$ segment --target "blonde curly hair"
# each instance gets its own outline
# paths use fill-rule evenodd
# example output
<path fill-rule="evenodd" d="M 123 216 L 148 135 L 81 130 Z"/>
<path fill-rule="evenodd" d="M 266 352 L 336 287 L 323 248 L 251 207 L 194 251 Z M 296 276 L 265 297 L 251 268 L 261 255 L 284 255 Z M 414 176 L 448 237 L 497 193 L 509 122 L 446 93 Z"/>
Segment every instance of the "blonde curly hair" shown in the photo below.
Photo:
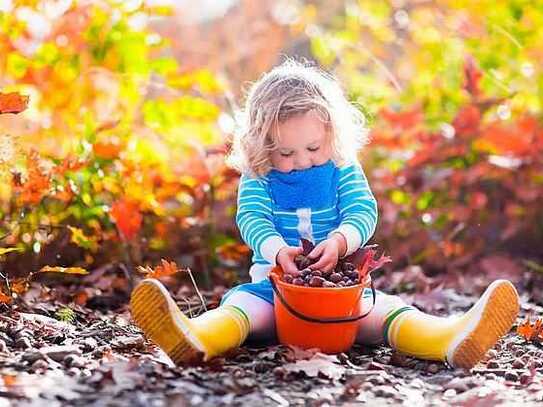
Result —
<path fill-rule="evenodd" d="M 315 110 L 326 126 L 334 163 L 339 166 L 357 159 L 357 153 L 368 140 L 368 134 L 365 117 L 355 106 L 348 101 L 340 85 L 334 77 L 314 66 L 293 60 L 287 60 L 265 74 L 251 86 L 246 98 L 245 106 L 238 118 L 238 127 L 234 135 L 232 147 L 227 163 L 242 173 L 254 177 L 264 176 L 272 169 L 270 154 L 277 146 L 279 134 L 276 130 L 279 124 L 294 116 Z"/>

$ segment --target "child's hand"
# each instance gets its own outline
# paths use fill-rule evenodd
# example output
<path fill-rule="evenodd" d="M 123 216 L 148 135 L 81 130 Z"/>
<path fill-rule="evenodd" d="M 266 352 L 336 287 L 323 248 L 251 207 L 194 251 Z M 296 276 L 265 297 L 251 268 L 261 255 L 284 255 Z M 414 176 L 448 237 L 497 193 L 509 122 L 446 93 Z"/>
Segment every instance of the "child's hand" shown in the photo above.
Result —
<path fill-rule="evenodd" d="M 276 258 L 276 262 L 282 267 L 283 271 L 287 274 L 295 274 L 299 271 L 294 261 L 296 256 L 303 253 L 303 247 L 296 247 L 288 246 L 281 249 L 278 253 Z"/>
<path fill-rule="evenodd" d="M 319 258 L 320 259 L 309 267 L 314 270 L 318 269 L 326 272 L 334 269 L 337 264 L 339 258 L 345 254 L 347 247 L 347 243 L 344 236 L 340 233 L 334 233 L 330 238 L 320 243 L 309 253 L 308 257 L 311 259 Z"/>

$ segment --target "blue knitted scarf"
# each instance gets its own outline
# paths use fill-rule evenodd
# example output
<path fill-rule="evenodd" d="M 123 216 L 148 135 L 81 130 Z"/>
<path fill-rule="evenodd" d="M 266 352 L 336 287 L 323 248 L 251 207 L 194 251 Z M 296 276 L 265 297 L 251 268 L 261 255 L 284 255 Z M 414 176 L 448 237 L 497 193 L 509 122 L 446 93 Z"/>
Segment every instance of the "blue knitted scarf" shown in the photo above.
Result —
<path fill-rule="evenodd" d="M 325 163 L 325 164 L 302 170 L 294 170 L 287 173 L 280 172 L 276 170 L 271 170 L 268 175 L 272 197 L 278 206 L 284 209 L 290 209 L 309 208 L 314 209 L 330 207 L 334 204 L 335 196 L 339 179 L 339 170 L 331 160 Z"/>

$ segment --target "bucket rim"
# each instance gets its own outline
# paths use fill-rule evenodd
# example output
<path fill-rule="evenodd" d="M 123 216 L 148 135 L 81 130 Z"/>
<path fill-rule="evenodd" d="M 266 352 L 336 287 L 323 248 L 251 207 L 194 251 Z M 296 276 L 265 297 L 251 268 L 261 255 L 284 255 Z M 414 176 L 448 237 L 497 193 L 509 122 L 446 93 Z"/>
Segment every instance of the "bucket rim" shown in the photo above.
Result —
<path fill-rule="evenodd" d="M 280 266 L 275 266 L 270 272 L 270 278 L 273 278 L 276 284 L 279 286 L 287 288 L 293 288 L 299 291 L 305 292 L 306 291 L 315 292 L 316 289 L 322 292 L 334 292 L 357 289 L 370 287 L 371 283 L 371 278 L 369 274 L 368 274 L 363 282 L 354 285 L 342 287 L 321 287 L 301 286 L 286 282 L 280 279 L 280 274 L 283 274 L 283 271 Z"/>

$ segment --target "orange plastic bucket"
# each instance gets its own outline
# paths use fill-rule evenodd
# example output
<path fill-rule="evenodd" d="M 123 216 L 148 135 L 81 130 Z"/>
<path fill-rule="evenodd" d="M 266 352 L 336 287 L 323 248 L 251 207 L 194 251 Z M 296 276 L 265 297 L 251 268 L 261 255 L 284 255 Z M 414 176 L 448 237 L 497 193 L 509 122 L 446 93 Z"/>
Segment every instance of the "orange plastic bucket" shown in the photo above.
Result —
<path fill-rule="evenodd" d="M 368 315 L 371 309 L 365 312 L 361 309 L 360 300 L 365 287 L 371 287 L 373 296 L 373 306 L 375 302 L 375 291 L 371 282 L 371 278 L 368 273 L 363 283 L 354 286 L 331 288 L 298 286 L 282 281 L 283 270 L 278 266 L 270 272 L 270 278 L 274 294 L 274 308 L 278 340 L 283 344 L 294 345 L 305 349 L 318 348 L 325 353 L 338 353 L 346 351 L 353 345 L 357 331 L 357 324 L 359 320 Z"/>

